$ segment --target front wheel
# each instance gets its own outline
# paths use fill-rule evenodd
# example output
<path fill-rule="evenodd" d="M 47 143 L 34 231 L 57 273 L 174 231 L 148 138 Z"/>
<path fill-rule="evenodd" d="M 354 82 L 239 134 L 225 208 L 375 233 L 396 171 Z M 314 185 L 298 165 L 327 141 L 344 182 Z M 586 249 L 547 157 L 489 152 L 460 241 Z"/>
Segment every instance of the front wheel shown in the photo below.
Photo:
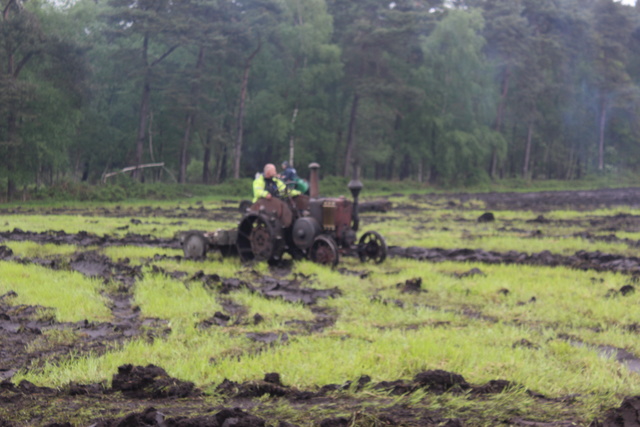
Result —
<path fill-rule="evenodd" d="M 338 248 L 334 240 L 330 236 L 322 235 L 318 235 L 314 240 L 309 250 L 309 254 L 308 255 L 310 260 L 319 264 L 335 266 L 339 261 L 339 255 Z"/>
<path fill-rule="evenodd" d="M 358 246 L 358 254 L 361 262 L 365 262 L 371 260 L 378 264 L 382 263 L 386 259 L 388 248 L 385 239 L 378 233 L 374 231 L 367 232 L 360 238 Z"/>

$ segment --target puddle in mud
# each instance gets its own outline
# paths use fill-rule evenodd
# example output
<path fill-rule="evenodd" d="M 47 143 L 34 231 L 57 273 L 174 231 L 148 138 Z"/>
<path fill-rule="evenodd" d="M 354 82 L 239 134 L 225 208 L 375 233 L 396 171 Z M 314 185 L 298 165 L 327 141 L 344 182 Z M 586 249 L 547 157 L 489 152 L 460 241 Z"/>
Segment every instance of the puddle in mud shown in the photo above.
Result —
<path fill-rule="evenodd" d="M 594 346 L 568 337 L 567 340 L 572 346 L 580 348 L 587 348 L 596 351 L 601 357 L 614 360 L 623 365 L 630 371 L 636 373 L 640 373 L 640 358 L 631 353 L 626 350 L 612 346 L 604 345 Z"/>

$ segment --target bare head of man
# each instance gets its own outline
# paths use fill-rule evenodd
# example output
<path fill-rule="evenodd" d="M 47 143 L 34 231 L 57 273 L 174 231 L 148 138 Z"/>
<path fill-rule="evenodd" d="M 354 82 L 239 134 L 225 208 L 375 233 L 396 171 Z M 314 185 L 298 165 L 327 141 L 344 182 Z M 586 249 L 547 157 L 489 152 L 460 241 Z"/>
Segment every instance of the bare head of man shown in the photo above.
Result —
<path fill-rule="evenodd" d="M 266 179 L 270 179 L 276 176 L 277 172 L 276 168 L 274 164 L 269 163 L 264 166 L 264 176 Z"/>

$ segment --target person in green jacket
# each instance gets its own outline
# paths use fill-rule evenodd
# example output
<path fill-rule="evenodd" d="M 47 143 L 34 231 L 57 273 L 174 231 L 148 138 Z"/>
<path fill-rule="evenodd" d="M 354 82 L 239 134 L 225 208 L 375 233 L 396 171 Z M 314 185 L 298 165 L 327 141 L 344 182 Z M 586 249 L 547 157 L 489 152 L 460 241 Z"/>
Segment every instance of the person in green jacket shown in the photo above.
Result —
<path fill-rule="evenodd" d="M 292 196 L 296 196 L 301 194 L 300 191 L 291 189 L 288 190 L 285 184 L 277 176 L 277 171 L 274 164 L 269 163 L 264 166 L 263 174 L 261 174 L 253 181 L 253 203 L 257 202 L 260 198 L 272 199 L 271 198 L 285 195 Z"/>
<path fill-rule="evenodd" d="M 309 195 L 309 186 L 308 182 L 298 176 L 296 169 L 286 160 L 281 163 L 283 171 L 279 176 L 280 180 L 281 178 L 289 188 L 293 188 L 297 190 L 302 194 Z"/>

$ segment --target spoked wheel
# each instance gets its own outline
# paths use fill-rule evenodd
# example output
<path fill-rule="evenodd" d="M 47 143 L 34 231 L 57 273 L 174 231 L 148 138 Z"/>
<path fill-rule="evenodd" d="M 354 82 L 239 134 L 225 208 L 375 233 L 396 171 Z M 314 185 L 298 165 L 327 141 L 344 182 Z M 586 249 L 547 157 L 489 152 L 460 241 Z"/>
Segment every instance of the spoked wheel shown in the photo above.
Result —
<path fill-rule="evenodd" d="M 320 235 L 314 239 L 308 254 L 310 260 L 319 264 L 335 266 L 339 260 L 339 254 L 337 246 L 335 242 L 330 236 Z"/>
<path fill-rule="evenodd" d="M 281 239 L 276 236 L 275 228 L 270 223 L 265 216 L 258 214 L 252 214 L 245 217 L 240 224 L 238 229 L 237 244 L 238 253 L 243 261 L 263 261 L 278 258 L 282 251 Z"/>
<path fill-rule="evenodd" d="M 186 236 L 183 242 L 183 247 L 184 257 L 188 259 L 201 259 L 205 258 L 207 252 L 208 246 L 208 242 L 206 238 L 200 233 L 191 233 Z"/>
<path fill-rule="evenodd" d="M 372 260 L 377 264 L 381 263 L 386 259 L 388 248 L 385 240 L 380 234 L 374 231 L 367 232 L 360 238 L 358 246 L 358 254 L 361 262 Z"/>

